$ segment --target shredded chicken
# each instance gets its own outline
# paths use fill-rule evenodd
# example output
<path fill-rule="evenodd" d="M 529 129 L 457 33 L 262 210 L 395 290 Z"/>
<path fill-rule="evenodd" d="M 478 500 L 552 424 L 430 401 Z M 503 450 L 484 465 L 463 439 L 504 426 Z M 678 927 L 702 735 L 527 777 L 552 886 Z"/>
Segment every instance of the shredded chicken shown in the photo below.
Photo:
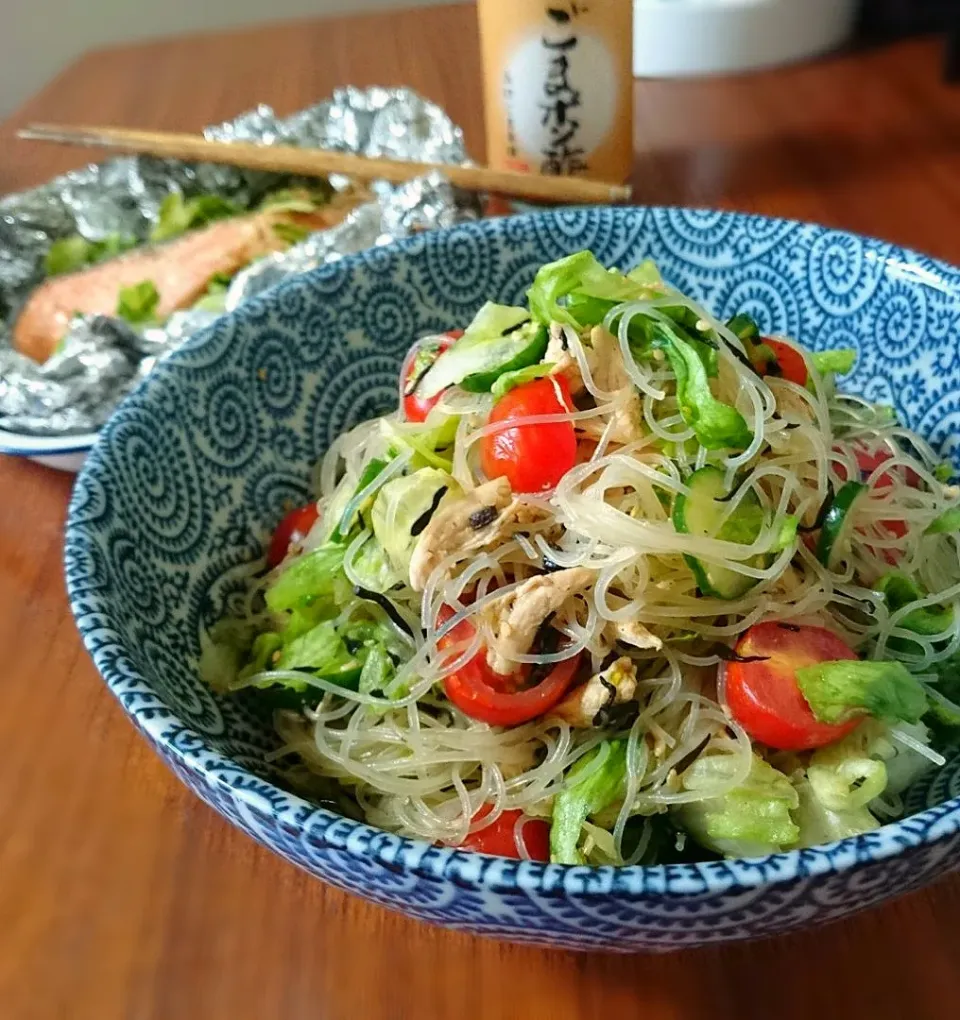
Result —
<path fill-rule="evenodd" d="M 601 327 L 595 327 L 591 333 L 591 343 L 594 355 L 593 379 L 599 388 L 615 395 L 617 407 L 612 413 L 613 425 L 610 437 L 611 442 L 624 445 L 644 438 L 642 405 L 640 395 L 626 370 L 618 341 L 613 335 Z"/>
<path fill-rule="evenodd" d="M 575 728 L 589 728 L 597 724 L 597 717 L 605 709 L 628 702 L 634 698 L 637 686 L 636 667 L 628 657 L 621 657 L 606 669 L 592 677 L 569 694 L 549 714 L 562 719 Z"/>
<path fill-rule="evenodd" d="M 601 326 L 596 326 L 591 330 L 590 341 L 596 358 L 595 381 L 600 388 L 612 393 L 619 391 L 628 385 L 632 386 L 632 381 L 624 366 L 621 349 L 617 338 Z"/>
<path fill-rule="evenodd" d="M 782 594 L 788 596 L 795 595 L 798 590 L 802 587 L 804 580 L 802 573 L 792 566 L 788 566 L 784 570 L 783 574 L 773 582 L 769 590 L 771 594 Z"/>
<path fill-rule="evenodd" d="M 504 542 L 519 530 L 541 519 L 544 514 L 539 508 L 514 497 L 508 480 L 502 477 L 485 483 L 458 499 L 442 503 L 420 536 L 410 561 L 410 583 L 414 590 L 422 591 L 430 575 L 443 560 L 453 552 L 460 552 L 466 555 Z"/>
<path fill-rule="evenodd" d="M 615 622 L 611 626 L 615 639 L 624 644 L 643 650 L 649 650 L 660 651 L 663 646 L 662 640 L 651 632 L 640 622 L 633 620 Z"/>
<path fill-rule="evenodd" d="M 811 402 L 791 387 L 776 379 L 767 378 L 767 382 L 775 396 L 778 416 L 786 422 L 805 423 L 814 422 L 816 416 Z"/>
<path fill-rule="evenodd" d="M 561 324 L 553 323 L 550 328 L 550 338 L 544 358 L 545 362 L 554 364 L 551 375 L 564 377 L 569 385 L 570 391 L 573 397 L 582 392 L 585 388 L 579 363 L 570 353 L 567 347 L 567 343 Z M 587 364 L 593 370 L 589 353 L 587 348 Z"/>
<path fill-rule="evenodd" d="M 506 674 L 516 669 L 516 655 L 528 653 L 542 623 L 573 595 L 584 591 L 595 580 L 595 572 L 586 568 L 576 567 L 530 578 L 515 589 L 490 603 L 482 612 L 482 618 L 489 628 L 492 638 L 487 651 L 488 663 L 494 671 Z"/>

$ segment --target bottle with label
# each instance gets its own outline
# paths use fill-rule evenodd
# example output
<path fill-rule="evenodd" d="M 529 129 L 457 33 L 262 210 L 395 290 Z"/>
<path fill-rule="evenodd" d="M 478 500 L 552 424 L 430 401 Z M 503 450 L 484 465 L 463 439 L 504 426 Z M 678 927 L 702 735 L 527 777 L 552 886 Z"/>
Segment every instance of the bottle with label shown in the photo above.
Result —
<path fill-rule="evenodd" d="M 547 174 L 575 175 L 619 183 L 629 180 L 633 164 L 632 133 L 632 0 L 478 0 L 483 68 L 488 161 L 491 167 Z"/>

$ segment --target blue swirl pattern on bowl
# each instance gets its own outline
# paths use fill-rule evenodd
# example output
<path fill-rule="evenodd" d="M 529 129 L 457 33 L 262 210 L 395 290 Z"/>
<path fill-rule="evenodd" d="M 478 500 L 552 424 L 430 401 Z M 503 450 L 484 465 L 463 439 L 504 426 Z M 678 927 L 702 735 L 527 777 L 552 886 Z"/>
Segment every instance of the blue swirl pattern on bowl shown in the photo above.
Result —
<path fill-rule="evenodd" d="M 68 522 L 66 568 L 71 605 L 84 641 L 111 690 L 152 745 L 191 789 L 253 838 L 333 885 L 421 919 L 476 933 L 556 946 L 621 950 L 664 949 L 770 934 L 836 918 L 924 884 L 960 864 L 960 753 L 909 793 L 910 817 L 870 834 L 828 846 L 752 860 L 648 868 L 590 869 L 488 858 L 402 839 L 313 806 L 271 784 L 264 755 L 277 741 L 243 699 L 216 699 L 195 675 L 201 629 L 221 615 L 242 589 L 241 568 L 254 558 L 286 505 L 306 497 L 312 466 L 338 432 L 395 404 L 398 362 L 414 336 L 464 324 L 484 300 L 519 301 L 540 264 L 587 247 L 604 263 L 625 267 L 652 256 L 670 280 L 723 315 L 748 309 L 768 331 L 797 336 L 818 349 L 855 346 L 861 354 L 847 389 L 895 406 L 903 417 L 951 455 L 960 423 L 960 271 L 885 243 L 798 223 L 728 213 L 671 209 L 590 209 L 480 222 L 354 256 L 287 283 L 222 320 L 157 369 L 111 419 L 76 485 Z"/>

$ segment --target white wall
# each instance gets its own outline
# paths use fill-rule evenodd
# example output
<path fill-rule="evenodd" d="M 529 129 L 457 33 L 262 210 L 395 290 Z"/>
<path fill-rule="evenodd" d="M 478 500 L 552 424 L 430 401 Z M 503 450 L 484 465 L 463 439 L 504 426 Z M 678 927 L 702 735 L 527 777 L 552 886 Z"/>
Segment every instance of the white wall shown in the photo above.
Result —
<path fill-rule="evenodd" d="M 84 51 L 96 47 L 160 36 L 300 17 L 418 6 L 449 0 L 0 0 L 0 117 L 5 116 Z"/>

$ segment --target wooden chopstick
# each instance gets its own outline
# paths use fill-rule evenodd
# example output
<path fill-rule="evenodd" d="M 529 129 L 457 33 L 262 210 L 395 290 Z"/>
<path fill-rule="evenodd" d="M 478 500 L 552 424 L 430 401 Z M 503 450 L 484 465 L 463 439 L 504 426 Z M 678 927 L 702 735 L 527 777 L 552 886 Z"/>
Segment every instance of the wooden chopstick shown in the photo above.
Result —
<path fill-rule="evenodd" d="M 613 203 L 629 201 L 632 192 L 627 186 L 572 177 L 540 175 L 498 170 L 486 167 L 433 164 L 364 157 L 327 150 L 278 145 L 212 141 L 198 135 L 101 127 L 36 124 L 19 131 L 20 138 L 106 148 L 123 152 L 194 161 L 205 161 L 261 170 L 310 176 L 343 175 L 363 180 L 379 179 L 400 183 L 434 170 L 441 172 L 456 186 L 471 191 L 491 192 L 515 197 L 559 203 Z"/>

